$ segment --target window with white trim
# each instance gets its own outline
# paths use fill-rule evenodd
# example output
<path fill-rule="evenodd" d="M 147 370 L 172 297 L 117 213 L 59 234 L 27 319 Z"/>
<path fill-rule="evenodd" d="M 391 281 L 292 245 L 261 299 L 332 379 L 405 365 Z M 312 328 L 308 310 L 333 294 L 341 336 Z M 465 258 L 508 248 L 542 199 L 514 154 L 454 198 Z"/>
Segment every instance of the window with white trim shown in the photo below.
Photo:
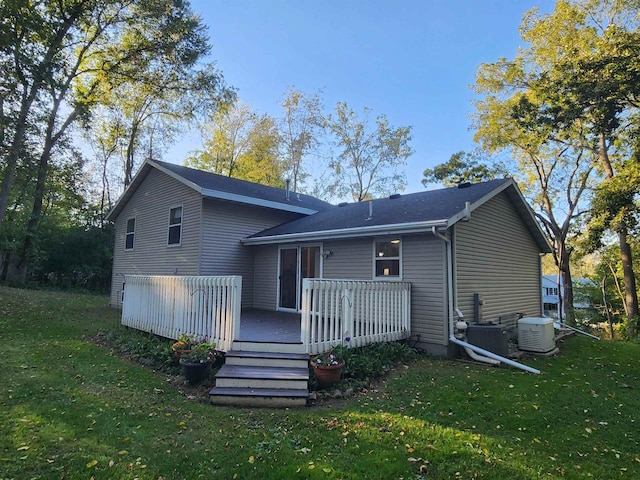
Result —
<path fill-rule="evenodd" d="M 182 206 L 179 207 L 175 207 L 170 209 L 169 221 L 168 238 L 168 245 L 181 245 L 182 216 L 183 212 Z"/>
<path fill-rule="evenodd" d="M 375 278 L 395 278 L 397 279 L 401 277 L 401 239 L 392 239 L 374 242 L 374 272 Z"/>
<path fill-rule="evenodd" d="M 126 226 L 125 243 L 125 250 L 133 250 L 135 241 L 135 225 L 136 221 L 134 217 L 127 220 Z"/>

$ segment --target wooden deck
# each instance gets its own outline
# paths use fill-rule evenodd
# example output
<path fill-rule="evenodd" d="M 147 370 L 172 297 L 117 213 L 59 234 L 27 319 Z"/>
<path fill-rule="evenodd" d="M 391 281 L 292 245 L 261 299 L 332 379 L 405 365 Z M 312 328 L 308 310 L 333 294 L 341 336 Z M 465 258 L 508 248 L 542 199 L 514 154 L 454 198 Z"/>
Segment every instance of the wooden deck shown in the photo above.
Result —
<path fill-rule="evenodd" d="M 295 313 L 251 309 L 249 310 L 242 310 L 241 316 L 239 337 L 235 340 L 249 342 L 293 343 L 299 343 L 301 340 L 301 314 Z"/>

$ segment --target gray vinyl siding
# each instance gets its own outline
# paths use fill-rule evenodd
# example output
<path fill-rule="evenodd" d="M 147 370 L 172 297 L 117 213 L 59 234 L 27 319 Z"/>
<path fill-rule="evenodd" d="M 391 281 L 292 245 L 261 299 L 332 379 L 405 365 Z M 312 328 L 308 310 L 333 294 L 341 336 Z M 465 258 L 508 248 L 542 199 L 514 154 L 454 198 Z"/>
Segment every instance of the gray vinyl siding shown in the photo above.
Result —
<path fill-rule="evenodd" d="M 537 316 L 541 314 L 540 266 L 539 249 L 517 212 L 504 193 L 500 194 L 472 213 L 470 221 L 457 223 L 454 230 L 455 266 L 455 282 L 457 294 L 457 305 L 468 321 L 473 321 L 473 293 L 479 293 L 483 298 L 482 314 L 484 321 L 496 320 L 502 315 L 519 312 L 529 316 Z"/>
<path fill-rule="evenodd" d="M 333 253 L 323 262 L 323 277 L 327 279 L 371 280 L 373 275 L 373 252 L 372 239 L 357 239 L 342 241 L 327 241 L 323 242 L 323 246 L 324 250 L 329 250 Z"/>
<path fill-rule="evenodd" d="M 255 286 L 254 291 L 253 304 L 254 308 L 270 310 L 276 310 L 277 306 L 277 292 L 278 252 L 278 245 L 253 246 L 255 259 L 254 284 Z"/>
<path fill-rule="evenodd" d="M 202 242 L 200 265 L 200 274 L 220 276 L 229 275 L 241 275 L 243 283 L 242 308 L 253 308 L 254 288 L 254 249 L 241 244 L 242 239 L 263 230 L 285 222 L 297 217 L 295 214 L 271 210 L 263 208 L 210 199 L 204 199 L 203 206 Z M 271 281 L 275 282 L 275 274 Z"/>
<path fill-rule="evenodd" d="M 403 274 L 403 281 L 411 283 L 411 299 L 412 337 L 416 339 L 419 334 L 419 343 L 429 350 L 428 343 L 443 346 L 447 344 L 447 297 L 445 249 L 444 242 L 430 234 L 406 236 L 402 238 Z M 441 349 L 437 349 L 434 353 L 441 353 Z"/>
<path fill-rule="evenodd" d="M 115 236 L 111 299 L 111 306 L 121 306 L 120 294 L 125 274 L 182 275 L 198 275 L 199 244 L 201 219 L 201 197 L 192 189 L 153 168 L 140 184 L 135 193 L 126 204 L 115 221 Z M 182 228 L 180 245 L 168 246 L 169 209 L 182 205 Z M 134 216 L 136 220 L 134 246 L 132 250 L 125 250 L 126 221 Z"/>

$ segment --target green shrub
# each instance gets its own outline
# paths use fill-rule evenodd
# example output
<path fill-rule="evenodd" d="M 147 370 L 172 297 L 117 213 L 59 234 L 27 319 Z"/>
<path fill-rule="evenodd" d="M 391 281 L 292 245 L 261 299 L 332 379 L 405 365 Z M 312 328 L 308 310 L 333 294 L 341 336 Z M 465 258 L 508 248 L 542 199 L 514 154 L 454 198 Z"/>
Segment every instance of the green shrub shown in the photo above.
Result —
<path fill-rule="evenodd" d="M 392 342 L 388 343 L 376 343 L 362 347 L 347 349 L 345 356 L 345 366 L 343 372 L 343 378 L 347 379 L 360 380 L 374 379 L 380 377 L 396 364 L 404 362 L 415 358 L 416 354 L 406 343 L 398 342 Z"/>
<path fill-rule="evenodd" d="M 116 350 L 121 354 L 159 370 L 171 370 L 176 366 L 175 356 L 171 346 L 175 341 L 163 338 L 144 332 L 121 326 L 119 326 L 107 332 L 102 332 L 97 335 L 98 339 L 103 343 Z"/>

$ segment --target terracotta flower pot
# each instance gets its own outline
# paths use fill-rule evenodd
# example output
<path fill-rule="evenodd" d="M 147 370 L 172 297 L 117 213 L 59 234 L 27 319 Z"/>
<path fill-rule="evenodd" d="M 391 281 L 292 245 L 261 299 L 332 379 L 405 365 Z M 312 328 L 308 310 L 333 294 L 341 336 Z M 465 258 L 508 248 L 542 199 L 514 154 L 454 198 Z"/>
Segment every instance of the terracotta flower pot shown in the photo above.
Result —
<path fill-rule="evenodd" d="M 340 379 L 344 365 L 345 365 L 344 361 L 336 365 L 318 365 L 312 361 L 311 363 L 318 386 L 322 389 L 327 388 L 338 382 Z"/>

